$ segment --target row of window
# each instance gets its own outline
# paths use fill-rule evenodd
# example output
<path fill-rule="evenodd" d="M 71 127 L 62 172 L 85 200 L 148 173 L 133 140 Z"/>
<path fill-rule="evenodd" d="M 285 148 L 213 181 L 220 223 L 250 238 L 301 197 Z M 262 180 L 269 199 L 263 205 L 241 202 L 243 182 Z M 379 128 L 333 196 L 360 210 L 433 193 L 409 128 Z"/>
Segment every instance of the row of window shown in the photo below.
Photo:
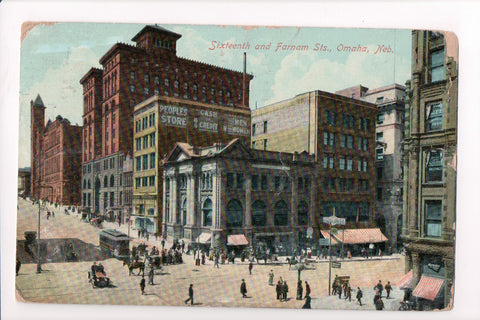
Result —
<path fill-rule="evenodd" d="M 353 129 L 357 128 L 362 131 L 366 131 L 370 130 L 370 120 L 362 117 L 358 117 L 358 123 L 357 120 L 354 116 L 349 114 L 343 113 L 341 119 L 341 123 L 344 128 L 349 129 Z M 337 112 L 325 108 L 324 113 L 324 123 L 330 126 L 337 126 L 338 116 Z"/>
<path fill-rule="evenodd" d="M 344 171 L 354 171 L 354 160 L 352 157 L 348 157 L 340 156 L 338 159 L 338 170 Z M 336 169 L 335 158 L 333 154 L 325 154 L 323 158 L 323 169 Z M 357 161 L 357 165 L 356 170 L 359 172 L 367 172 L 368 168 L 368 161 L 364 158 L 359 158 Z"/>
<path fill-rule="evenodd" d="M 272 177 L 268 175 L 251 175 L 251 186 L 253 191 L 260 190 L 265 191 L 270 190 L 270 183 L 274 182 L 273 183 L 274 191 L 278 192 L 283 190 L 286 191 L 290 189 L 290 178 L 287 176 L 274 176 Z M 244 187 L 245 177 L 243 173 L 232 173 L 230 172 L 226 174 L 227 181 L 226 182 L 226 187 L 229 189 L 243 189 Z M 298 185 L 298 191 L 310 190 L 310 179 L 307 177 L 299 177 L 297 181 Z"/>
<path fill-rule="evenodd" d="M 113 174 L 111 174 L 109 179 L 106 174 L 103 179 L 103 187 L 105 188 L 110 187 L 114 187 L 115 185 L 115 179 Z M 92 184 L 90 180 L 91 179 L 83 179 L 83 189 L 92 189 Z M 119 178 L 119 186 L 122 186 L 122 175 L 120 175 Z"/>
<path fill-rule="evenodd" d="M 135 178 L 135 188 L 148 187 L 154 187 L 155 185 L 156 176 L 148 176 L 144 177 L 139 177 Z"/>
<path fill-rule="evenodd" d="M 123 161 L 124 161 L 123 157 L 118 157 L 116 161 L 115 158 L 111 158 L 105 159 L 103 161 L 103 170 L 105 170 L 114 169 L 117 162 L 118 167 L 121 168 L 123 167 Z M 83 166 L 83 172 L 84 174 L 91 173 L 92 171 L 92 164 L 90 163 Z M 95 163 L 95 169 L 97 172 L 100 171 L 100 163 Z"/>
<path fill-rule="evenodd" d="M 367 179 L 360 179 L 358 180 L 349 178 L 345 178 L 325 177 L 323 180 L 323 187 L 324 191 L 329 190 L 329 191 L 348 192 L 368 192 L 370 188 L 370 185 Z"/>
<path fill-rule="evenodd" d="M 259 127 L 259 123 L 253 123 L 252 126 L 252 136 L 255 136 L 257 132 L 257 128 Z M 266 134 L 268 130 L 268 121 L 263 121 L 263 128 L 262 133 Z"/>
<path fill-rule="evenodd" d="M 136 151 L 155 146 L 156 142 L 156 132 L 153 132 L 153 133 L 146 135 L 142 137 L 138 138 L 135 139 L 135 143 Z"/>
<path fill-rule="evenodd" d="M 152 169 L 156 168 L 156 155 L 154 151 L 153 153 L 147 154 L 140 156 L 135 157 L 135 171 L 140 171 L 145 170 Z"/>
<path fill-rule="evenodd" d="M 338 140 L 340 140 L 340 147 L 342 148 L 353 149 L 355 146 L 359 150 L 364 151 L 368 151 L 368 147 L 369 143 L 367 137 L 357 137 L 357 143 L 354 147 L 354 137 L 351 135 L 342 134 L 338 134 Z M 326 146 L 335 147 L 336 134 L 331 132 L 323 132 L 323 144 Z"/>
<path fill-rule="evenodd" d="M 156 122 L 156 114 L 153 113 L 140 119 L 136 121 L 135 126 L 135 132 L 139 132 L 143 130 L 147 129 L 151 127 L 154 127 Z"/>

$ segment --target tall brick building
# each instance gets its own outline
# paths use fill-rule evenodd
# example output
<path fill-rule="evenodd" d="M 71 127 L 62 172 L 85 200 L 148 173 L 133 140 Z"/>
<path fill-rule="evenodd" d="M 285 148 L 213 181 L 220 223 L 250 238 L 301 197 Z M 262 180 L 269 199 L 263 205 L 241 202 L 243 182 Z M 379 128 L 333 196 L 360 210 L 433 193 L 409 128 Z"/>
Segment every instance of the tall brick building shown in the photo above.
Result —
<path fill-rule="evenodd" d="M 208 146 L 214 142 L 225 142 L 239 136 L 249 139 L 250 112 L 248 102 L 249 83 L 253 76 L 176 56 L 176 42 L 182 36 L 161 27 L 148 25 L 132 38 L 135 45 L 116 43 L 100 60 L 103 69 L 92 68 L 80 81 L 84 88 L 84 112 L 83 149 L 82 204 L 91 211 L 107 213 L 117 216 L 124 212 L 120 203 L 124 203 L 119 194 L 125 195 L 122 175 L 123 161 L 127 155 L 133 156 L 134 114 L 134 106 L 155 95 L 167 98 L 175 104 L 193 102 L 206 104 L 212 107 L 239 110 L 247 113 L 248 127 L 245 132 L 226 132 L 217 137 L 211 137 L 206 141 Z M 181 126 L 176 126 L 178 134 L 172 133 L 167 140 L 161 140 L 163 144 L 171 146 L 181 138 L 180 133 L 186 130 Z"/>
<path fill-rule="evenodd" d="M 252 148 L 284 152 L 306 152 L 314 155 L 317 163 L 316 182 L 317 195 L 316 204 L 317 211 L 312 226 L 316 232 L 326 227 L 322 225 L 322 217 L 328 217 L 335 213 L 339 217 L 346 218 L 346 228 L 354 229 L 374 225 L 375 192 L 375 121 L 378 107 L 374 104 L 318 90 L 301 94 L 289 99 L 260 108 L 252 112 Z M 364 238 L 359 234 L 359 241 L 366 243 L 373 242 L 373 239 Z"/>
<path fill-rule="evenodd" d="M 71 205 L 76 205 L 80 204 L 80 186 L 79 182 L 81 163 L 81 138 L 82 127 L 71 125 L 68 120 L 59 116 L 52 122 L 50 119 L 45 125 L 45 107 L 39 94 L 34 101 L 31 101 L 31 158 L 32 173 L 31 180 L 31 197 L 38 199 L 46 199 L 57 203 Z"/>

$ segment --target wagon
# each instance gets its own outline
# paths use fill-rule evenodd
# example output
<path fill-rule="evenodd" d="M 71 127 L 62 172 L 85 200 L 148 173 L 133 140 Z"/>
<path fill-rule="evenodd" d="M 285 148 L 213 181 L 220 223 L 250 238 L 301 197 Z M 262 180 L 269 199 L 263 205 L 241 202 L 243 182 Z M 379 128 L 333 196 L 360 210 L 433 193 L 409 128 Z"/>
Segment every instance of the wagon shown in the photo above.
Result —
<path fill-rule="evenodd" d="M 88 271 L 88 275 L 89 283 L 91 283 L 93 288 L 97 288 L 96 287 L 100 288 L 109 287 L 110 285 L 110 280 L 104 273 L 100 272 L 95 272 L 95 278 L 92 274 L 91 271 Z"/>

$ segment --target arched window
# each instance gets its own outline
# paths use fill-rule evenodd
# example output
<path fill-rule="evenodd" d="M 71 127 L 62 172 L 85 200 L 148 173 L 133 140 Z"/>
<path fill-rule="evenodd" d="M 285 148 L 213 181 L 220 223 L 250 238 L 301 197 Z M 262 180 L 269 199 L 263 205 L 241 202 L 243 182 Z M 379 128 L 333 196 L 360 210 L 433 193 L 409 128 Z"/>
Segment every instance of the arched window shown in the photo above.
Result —
<path fill-rule="evenodd" d="M 274 224 L 278 226 L 287 226 L 288 224 L 288 208 L 286 204 L 282 199 L 275 204 L 274 213 L 275 211 L 274 220 Z"/>
<path fill-rule="evenodd" d="M 187 199 L 184 199 L 181 210 L 182 214 L 182 224 L 184 227 L 187 223 Z"/>
<path fill-rule="evenodd" d="M 104 178 L 104 187 L 108 187 L 108 179 L 106 175 Z"/>
<path fill-rule="evenodd" d="M 91 184 L 89 179 L 87 182 L 88 189 L 91 189 Z"/>
<path fill-rule="evenodd" d="M 114 187 L 114 178 L 113 173 L 110 177 L 110 187 Z"/>
<path fill-rule="evenodd" d="M 265 226 L 266 224 L 266 206 L 264 202 L 262 201 L 256 200 L 252 205 L 252 226 Z"/>
<path fill-rule="evenodd" d="M 208 198 L 204 201 L 202 210 L 203 218 L 203 226 L 212 226 L 212 202 L 210 198 Z"/>
<path fill-rule="evenodd" d="M 306 202 L 301 200 L 298 206 L 298 225 L 307 225 L 309 221 L 308 216 L 308 206 Z"/>
<path fill-rule="evenodd" d="M 241 227 L 243 224 L 243 211 L 241 203 L 237 200 L 232 200 L 227 203 L 226 217 L 226 223 L 227 227 Z"/>

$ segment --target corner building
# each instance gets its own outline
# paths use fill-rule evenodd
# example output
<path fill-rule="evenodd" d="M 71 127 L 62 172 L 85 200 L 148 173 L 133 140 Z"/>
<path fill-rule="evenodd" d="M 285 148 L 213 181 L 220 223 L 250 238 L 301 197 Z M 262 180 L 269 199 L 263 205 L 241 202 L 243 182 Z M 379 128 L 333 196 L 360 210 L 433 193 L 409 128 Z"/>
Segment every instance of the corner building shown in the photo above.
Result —
<path fill-rule="evenodd" d="M 82 127 L 71 125 L 68 119 L 64 119 L 59 114 L 53 122 L 50 119 L 45 125 L 45 106 L 39 94 L 34 101 L 31 101 L 31 189 L 31 196 L 36 199 L 43 199 L 60 204 L 69 205 L 80 205 L 80 186 L 78 182 L 81 168 L 81 136 Z"/>
<path fill-rule="evenodd" d="M 92 68 L 80 81 L 84 88 L 84 111 L 82 189 L 82 203 L 85 209 L 97 213 L 107 213 L 124 221 L 132 215 L 144 215 L 145 200 L 152 197 L 144 195 L 146 191 L 133 189 L 132 207 L 128 208 L 124 205 L 131 189 L 123 184 L 123 163 L 127 156 L 134 158 L 134 143 L 134 107 L 152 96 L 160 96 L 184 102 L 188 101 L 204 103 L 245 113 L 248 119 L 247 130 L 242 130 L 232 135 L 228 133 L 214 138 L 221 142 L 240 136 L 249 141 L 250 113 L 248 103 L 249 83 L 253 76 L 242 73 L 179 57 L 176 54 L 176 43 L 182 36 L 156 25 L 147 25 L 131 39 L 136 45 L 117 43 L 100 59 L 102 69 Z M 172 146 L 179 139 L 171 134 L 167 140 L 161 140 L 162 144 Z M 179 135 L 186 129 L 171 122 L 170 124 L 179 128 L 175 134 Z M 160 219 L 158 205 L 154 215 Z M 174 115 L 167 115 L 171 121 L 176 121 Z M 153 167 L 158 168 L 158 156 Z M 158 178 L 154 184 L 157 189 Z"/>
<path fill-rule="evenodd" d="M 361 228 L 373 225 L 374 218 L 375 196 L 375 123 L 378 107 L 371 103 L 317 90 L 297 95 L 293 98 L 262 107 L 252 112 L 252 148 L 264 150 L 286 152 L 306 152 L 316 158 L 316 183 L 317 195 L 315 201 L 316 212 L 311 226 L 314 230 L 316 238 L 320 238 L 320 230 L 329 228 L 322 224 L 322 217 L 327 217 L 334 214 L 338 217 L 346 218 L 346 228 Z M 299 240 L 306 238 L 304 233 Z"/>
<path fill-rule="evenodd" d="M 417 309 L 422 310 L 441 309 L 451 306 L 453 296 L 454 266 L 456 187 L 457 121 L 457 95 L 458 85 L 457 70 L 458 44 L 454 35 L 450 33 L 412 30 L 413 51 L 412 79 L 407 84 L 406 118 L 405 123 L 404 202 L 403 227 L 402 234 L 406 250 L 406 273 L 405 289 L 410 290 L 417 303 Z"/>

